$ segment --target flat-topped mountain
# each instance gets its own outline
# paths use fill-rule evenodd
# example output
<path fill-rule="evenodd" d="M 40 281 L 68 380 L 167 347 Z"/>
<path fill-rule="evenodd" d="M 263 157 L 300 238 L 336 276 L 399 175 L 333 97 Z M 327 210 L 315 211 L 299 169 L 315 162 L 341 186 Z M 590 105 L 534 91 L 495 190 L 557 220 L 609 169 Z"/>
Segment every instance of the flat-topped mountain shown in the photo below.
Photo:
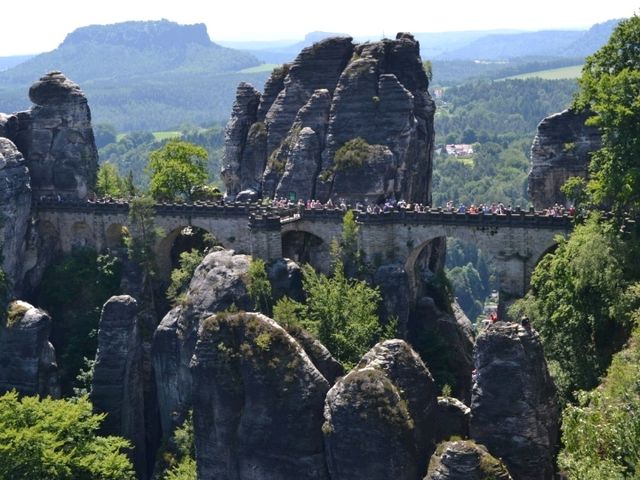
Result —
<path fill-rule="evenodd" d="M 38 55 L 12 68 L 0 73 L 0 111 L 14 111 L 26 109 L 30 104 L 24 93 L 33 80 L 50 71 L 62 71 L 82 84 L 91 103 L 96 123 L 105 122 L 114 124 L 118 130 L 157 130 L 171 128 L 184 123 L 195 124 L 227 119 L 229 106 L 232 102 L 236 84 L 243 79 L 260 85 L 268 74 L 237 74 L 242 69 L 259 65 L 259 61 L 250 53 L 223 47 L 211 41 L 204 24 L 182 25 L 167 20 L 127 22 L 109 25 L 93 25 L 75 30 L 53 51 Z"/>

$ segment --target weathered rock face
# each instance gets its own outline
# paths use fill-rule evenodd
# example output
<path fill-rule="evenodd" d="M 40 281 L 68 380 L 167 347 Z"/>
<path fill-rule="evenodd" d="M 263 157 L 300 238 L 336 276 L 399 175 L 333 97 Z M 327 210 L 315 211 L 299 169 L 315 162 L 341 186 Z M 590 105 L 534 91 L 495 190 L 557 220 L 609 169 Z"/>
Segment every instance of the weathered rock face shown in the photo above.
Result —
<path fill-rule="evenodd" d="M 60 397 L 55 350 L 49 340 L 49 336 L 51 328 L 51 319 L 48 314 L 23 301 L 15 301 L 10 304 L 8 317 L 4 325 L 0 325 L 0 395 L 15 388 L 20 394 Z"/>
<path fill-rule="evenodd" d="M 138 478 L 147 478 L 146 463 L 143 379 L 142 339 L 137 316 L 137 302 L 129 295 L 111 297 L 104 305 L 99 325 L 98 336 L 98 346 L 92 386 L 91 398 L 95 411 L 108 414 L 101 427 L 104 434 L 122 436 L 130 440 L 134 448 L 131 454 Z"/>
<path fill-rule="evenodd" d="M 24 158 L 13 143 L 6 138 L 0 137 L 0 244 L 2 248 L 2 268 L 7 275 L 12 285 L 16 285 L 20 280 L 23 264 L 25 240 L 30 219 L 31 199 L 30 177 Z"/>
<path fill-rule="evenodd" d="M 418 457 L 418 473 L 425 470 L 430 456 L 434 449 L 435 445 L 434 441 L 436 432 L 434 426 L 436 420 L 437 404 L 437 388 L 429 371 L 418 354 L 403 340 L 394 339 L 385 341 L 376 345 L 367 353 L 363 357 L 358 366 L 360 369 L 370 367 L 383 371 L 400 392 L 402 397 L 406 402 L 408 411 L 413 423 L 416 449 Z"/>
<path fill-rule="evenodd" d="M 590 154 L 601 147 L 601 137 L 598 128 L 584 125 L 591 113 L 578 113 L 573 110 L 566 110 L 550 116 L 541 121 L 531 149 L 531 169 L 528 180 L 528 193 L 535 208 L 539 209 L 551 207 L 556 203 L 565 204 L 567 200 L 559 189 L 567 179 L 574 176 L 587 178 Z"/>
<path fill-rule="evenodd" d="M 438 397 L 436 419 L 436 443 L 449 439 L 453 436 L 456 436 L 465 439 L 469 437 L 470 408 L 456 398 L 450 397 Z"/>
<path fill-rule="evenodd" d="M 553 478 L 553 460 L 557 445 L 558 424 L 559 415 L 555 387 L 549 374 L 538 334 L 534 331 L 512 323 L 497 322 L 482 332 L 477 339 L 474 354 L 475 373 L 472 394 L 470 432 L 472 438 L 486 446 L 495 455 L 503 460 L 514 477 L 520 480 L 545 480 Z"/>
<path fill-rule="evenodd" d="M 431 458 L 428 473 L 424 480 L 512 480 L 507 468 L 498 460 L 489 453 L 485 447 L 472 441 L 453 441 L 439 445 L 437 452 Z"/>
<path fill-rule="evenodd" d="M 196 449 L 198 476 L 201 480 L 248 479 L 328 479 L 323 450 L 322 425 L 322 408 L 329 385 L 294 339 L 272 320 L 262 315 L 253 313 L 219 314 L 202 321 L 191 367 L 194 380 L 193 403 L 194 434 Z"/>
<path fill-rule="evenodd" d="M 293 327 L 287 329 L 288 333 L 294 338 L 305 351 L 314 365 L 325 378 L 331 386 L 334 384 L 338 378 L 344 375 L 344 369 L 340 363 L 334 358 L 325 346 L 308 332 L 300 328 Z"/>
<path fill-rule="evenodd" d="M 267 137 L 265 167 L 261 188 L 262 197 L 287 196 L 291 193 L 302 199 L 317 198 L 324 200 L 341 197 L 354 202 L 358 200 L 376 201 L 385 196 L 402 197 L 409 201 L 428 203 L 430 199 L 433 139 L 433 119 L 435 108 L 427 90 L 428 80 L 419 55 L 419 45 L 410 34 L 398 34 L 397 39 L 354 45 L 351 38 L 330 38 L 304 49 L 286 72 L 282 70 L 275 71 L 265 88 L 255 121 L 266 126 Z M 334 155 L 347 141 L 361 137 L 371 146 L 362 166 L 334 166 Z M 246 132 L 243 138 L 229 139 L 225 147 L 229 157 L 237 158 L 236 151 L 254 143 Z M 234 177 L 224 181 L 229 195 L 254 186 L 247 183 L 238 185 Z M 229 125 L 234 125 L 244 117 L 235 107 Z M 239 90 L 237 104 L 243 101 L 245 93 Z M 257 162 L 241 159 L 252 167 Z"/>
<path fill-rule="evenodd" d="M 180 424 L 191 403 L 191 375 L 189 371 L 189 364 L 194 351 L 200 321 L 214 313 L 223 311 L 234 305 L 239 309 L 250 310 L 253 305 L 248 295 L 245 280 L 250 265 L 250 257 L 245 255 L 235 255 L 234 251 L 222 250 L 209 253 L 197 268 L 191 281 L 184 303 L 172 309 L 162 320 L 155 331 L 152 351 L 163 434 L 168 437 L 176 425 Z"/>
<path fill-rule="evenodd" d="M 242 190 L 255 187 L 252 182 L 248 186 L 242 183 L 242 171 L 247 170 L 250 165 L 246 166 L 242 164 L 244 151 L 247 141 L 247 136 L 251 127 L 256 121 L 257 110 L 260 100 L 260 94 L 249 84 L 241 82 L 237 88 L 236 97 L 233 107 L 231 118 L 225 129 L 225 150 L 221 175 L 227 189 L 227 195 L 233 198 Z M 259 129 L 254 128 L 254 137 L 256 137 Z"/>
<path fill-rule="evenodd" d="M 323 427 L 327 454 L 327 462 L 332 480 L 343 479 L 418 479 L 425 470 L 428 457 L 433 450 L 433 418 L 436 403 L 435 388 L 431 376 L 417 354 L 403 340 L 390 340 L 377 345 L 364 356 L 358 367 L 337 382 L 328 393 L 325 403 L 325 423 Z"/>
<path fill-rule="evenodd" d="M 85 96 L 78 85 L 69 80 L 60 72 L 50 72 L 32 85 L 29 91 L 30 99 L 35 105 L 28 111 L 15 114 L 5 125 L 5 132 L 23 154 L 30 171 L 32 188 L 35 195 L 59 194 L 65 196 L 84 198 L 95 185 L 98 156 L 91 124 L 91 113 Z"/>

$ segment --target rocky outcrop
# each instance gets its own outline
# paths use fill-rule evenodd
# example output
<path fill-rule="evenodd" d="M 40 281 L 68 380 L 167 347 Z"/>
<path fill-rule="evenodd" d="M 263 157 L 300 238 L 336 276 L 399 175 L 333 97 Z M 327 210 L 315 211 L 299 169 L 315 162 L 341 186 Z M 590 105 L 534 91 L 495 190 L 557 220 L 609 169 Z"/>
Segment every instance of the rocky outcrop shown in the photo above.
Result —
<path fill-rule="evenodd" d="M 30 221 L 31 197 L 30 179 L 28 170 L 23 156 L 12 142 L 6 138 L 0 137 L 0 243 L 2 250 L 2 269 L 7 275 L 11 285 L 16 285 L 20 280 L 23 266 L 25 243 L 28 228 Z M 5 308 L 4 304 L 0 308 Z"/>
<path fill-rule="evenodd" d="M 428 457 L 433 450 L 433 428 L 436 400 L 435 387 L 428 371 L 418 355 L 402 340 L 390 340 L 377 345 L 364 356 L 357 368 L 339 380 L 328 393 L 325 404 L 325 422 L 324 427 L 327 461 L 332 480 L 345 479 L 416 479 L 425 471 Z"/>
<path fill-rule="evenodd" d="M 297 301 L 302 301 L 304 297 L 303 285 L 302 281 L 303 277 L 302 271 L 299 265 L 295 262 L 287 258 L 280 258 L 271 262 L 266 265 L 266 272 L 272 288 L 272 295 L 274 302 L 285 296 Z"/>
<path fill-rule="evenodd" d="M 379 288 L 382 295 L 382 316 L 385 321 L 397 320 L 397 333 L 402 338 L 407 338 L 411 302 L 409 280 L 402 264 L 387 264 L 379 267 L 375 272 L 373 279 L 373 283 Z"/>
<path fill-rule="evenodd" d="M 497 459 L 490 454 L 485 447 L 472 441 L 455 441 L 444 443 L 438 446 L 437 452 L 431 458 L 428 473 L 424 480 L 512 480 L 507 468 Z"/>
<path fill-rule="evenodd" d="M 226 310 L 233 306 L 238 309 L 249 310 L 254 306 L 248 295 L 245 280 L 249 269 L 250 257 L 245 255 L 237 255 L 231 250 L 219 250 L 207 255 L 195 271 L 186 294 L 186 300 L 168 312 L 158 326 L 154 334 L 152 353 L 157 386 L 163 436 L 169 437 L 175 426 L 181 424 L 191 402 L 191 375 L 189 371 L 189 364 L 194 351 L 200 322 L 214 313 Z"/>
<path fill-rule="evenodd" d="M 29 91 L 29 96 L 34 105 L 29 111 L 17 113 L 9 120 L 5 122 L 5 133 L 14 142 L 25 158 L 30 171 L 32 188 L 35 195 L 59 194 L 65 196 L 85 198 L 95 185 L 98 156 L 91 124 L 91 113 L 85 96 L 79 86 L 68 79 L 60 72 L 50 72 L 32 85 Z"/>
<path fill-rule="evenodd" d="M 574 176 L 586 178 L 591 154 L 601 147 L 601 137 L 597 127 L 588 126 L 584 123 L 592 114 L 588 112 L 579 113 L 573 110 L 566 110 L 541 120 L 531 148 L 531 168 L 528 179 L 528 194 L 535 208 L 540 209 L 547 208 L 557 203 L 564 204 L 568 201 L 559 189 L 567 179 Z"/>
<path fill-rule="evenodd" d="M 0 394 L 14 389 L 23 395 L 31 395 L 50 396 L 56 398 L 60 397 L 55 350 L 49 339 L 51 327 L 51 319 L 47 313 L 23 301 L 14 301 L 9 306 L 6 319 L 0 327 Z"/>
<path fill-rule="evenodd" d="M 472 395 L 470 429 L 471 437 L 484 445 L 495 455 L 503 460 L 514 477 L 519 480 L 547 480 L 553 478 L 553 460 L 557 445 L 559 415 L 555 387 L 549 374 L 538 334 L 534 331 L 513 323 L 497 322 L 486 329 L 477 338 L 474 354 L 475 371 Z"/>
<path fill-rule="evenodd" d="M 427 465 L 428 459 L 435 447 L 434 441 L 436 432 L 434 426 L 437 410 L 437 388 L 429 371 L 418 354 L 403 340 L 395 339 L 385 341 L 376 345 L 364 355 L 358 366 L 360 369 L 370 367 L 383 371 L 398 390 L 406 403 L 413 425 L 415 443 L 418 460 L 418 471 L 424 471 Z"/>
<path fill-rule="evenodd" d="M 233 199 L 242 190 L 254 187 L 253 183 L 247 185 L 242 183 L 242 178 L 247 179 L 247 175 L 243 175 L 243 171 L 250 170 L 253 165 L 243 165 L 243 156 L 249 131 L 256 120 L 257 111 L 260 100 L 260 94 L 254 87 L 242 81 L 238 86 L 231 116 L 225 130 L 225 149 L 222 164 L 221 175 L 227 190 L 226 195 Z M 258 135 L 260 129 L 256 127 L 253 132 L 254 141 Z"/>
<path fill-rule="evenodd" d="M 137 302 L 129 295 L 111 297 L 103 306 L 98 333 L 98 345 L 90 398 L 96 412 L 108 414 L 101 426 L 102 434 L 122 436 L 130 440 L 133 446 L 131 456 L 139 478 L 147 478 L 146 464 L 143 365 L 142 339 L 137 316 Z"/>
<path fill-rule="evenodd" d="M 344 369 L 340 363 L 334 358 L 325 346 L 308 332 L 301 328 L 288 326 L 287 329 L 288 333 L 294 338 L 305 351 L 314 365 L 325 378 L 331 386 L 334 384 L 338 378 L 344 375 Z"/>
<path fill-rule="evenodd" d="M 402 480 L 417 479 L 417 455 L 412 421 L 406 405 L 398 390 L 382 371 L 372 368 L 367 368 L 352 371 L 336 383 L 328 393 L 325 405 L 325 423 L 322 428 L 325 435 L 327 462 L 331 480 L 363 479 L 382 480 L 392 478 Z"/>
<path fill-rule="evenodd" d="M 469 432 L 470 408 L 456 398 L 450 397 L 438 397 L 436 415 L 436 442 L 447 440 L 455 436 L 464 439 L 469 438 Z"/>
<path fill-rule="evenodd" d="M 267 141 L 261 189 L 262 197 L 291 196 L 302 199 L 317 198 L 322 200 L 341 197 L 353 202 L 366 200 L 374 202 L 389 196 L 401 197 L 409 201 L 428 203 L 430 199 L 433 139 L 433 119 L 435 108 L 427 89 L 428 80 L 420 59 L 418 42 L 409 34 L 399 34 L 394 41 L 386 39 L 379 42 L 354 45 L 351 38 L 345 37 L 327 39 L 303 50 L 292 64 L 282 81 L 283 69 L 275 72 L 267 84 L 258 109 L 256 122 L 266 126 Z M 358 137 L 370 145 L 357 166 L 334 161 L 335 154 L 344 145 Z M 235 138 L 225 146 L 229 158 L 236 157 L 236 151 L 254 143 L 246 132 L 242 139 Z M 254 186 L 240 183 L 231 177 L 224 182 L 230 194 Z M 234 108 L 229 125 L 234 125 L 244 116 Z M 239 90 L 237 104 L 242 103 L 244 93 Z M 241 159 L 252 167 L 255 162 Z"/>
<path fill-rule="evenodd" d="M 322 407 L 329 385 L 294 339 L 272 320 L 260 314 L 251 313 L 222 314 L 210 317 L 202 322 L 191 366 L 194 380 L 193 401 L 194 433 L 198 479 L 328 479 L 323 453 L 322 422 Z"/>

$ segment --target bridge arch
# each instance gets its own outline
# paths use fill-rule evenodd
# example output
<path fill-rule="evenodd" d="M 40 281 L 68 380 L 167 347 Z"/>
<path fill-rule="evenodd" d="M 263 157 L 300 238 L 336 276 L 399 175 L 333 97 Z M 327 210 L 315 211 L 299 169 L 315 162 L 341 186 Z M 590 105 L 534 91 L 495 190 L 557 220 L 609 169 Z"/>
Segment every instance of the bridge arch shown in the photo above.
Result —
<path fill-rule="evenodd" d="M 71 246 L 77 248 L 91 247 L 95 247 L 95 241 L 94 237 L 93 230 L 89 224 L 84 221 L 74 222 L 71 228 Z"/>
<path fill-rule="evenodd" d="M 155 248 L 157 262 L 159 271 L 161 278 L 168 278 L 173 268 L 178 266 L 179 257 L 182 252 L 191 250 L 193 248 L 204 249 L 208 241 L 212 241 L 217 244 L 220 241 L 210 231 L 193 225 L 183 225 L 173 229 L 167 234 L 160 239 Z M 209 235 L 211 240 L 205 239 L 205 235 Z"/>
<path fill-rule="evenodd" d="M 125 238 L 129 236 L 130 234 L 127 226 L 120 223 L 112 223 L 106 228 L 105 233 L 105 247 L 111 250 L 124 247 Z"/>
<path fill-rule="evenodd" d="M 282 253 L 284 257 L 289 258 L 300 264 L 308 263 L 316 269 L 327 274 L 331 263 L 330 252 L 330 245 L 324 240 L 316 234 L 303 230 L 291 230 L 283 232 L 282 237 Z"/>

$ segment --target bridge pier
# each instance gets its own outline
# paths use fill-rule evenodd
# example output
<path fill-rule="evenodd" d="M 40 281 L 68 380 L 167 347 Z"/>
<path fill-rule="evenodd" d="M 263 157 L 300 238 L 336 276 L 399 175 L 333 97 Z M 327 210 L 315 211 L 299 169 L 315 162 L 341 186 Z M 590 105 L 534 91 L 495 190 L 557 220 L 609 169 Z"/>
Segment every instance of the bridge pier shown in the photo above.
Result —
<path fill-rule="evenodd" d="M 249 222 L 251 250 L 252 257 L 256 258 L 260 258 L 266 262 L 283 257 L 282 248 L 282 243 L 281 224 L 279 216 L 274 216 L 252 215 Z"/>

